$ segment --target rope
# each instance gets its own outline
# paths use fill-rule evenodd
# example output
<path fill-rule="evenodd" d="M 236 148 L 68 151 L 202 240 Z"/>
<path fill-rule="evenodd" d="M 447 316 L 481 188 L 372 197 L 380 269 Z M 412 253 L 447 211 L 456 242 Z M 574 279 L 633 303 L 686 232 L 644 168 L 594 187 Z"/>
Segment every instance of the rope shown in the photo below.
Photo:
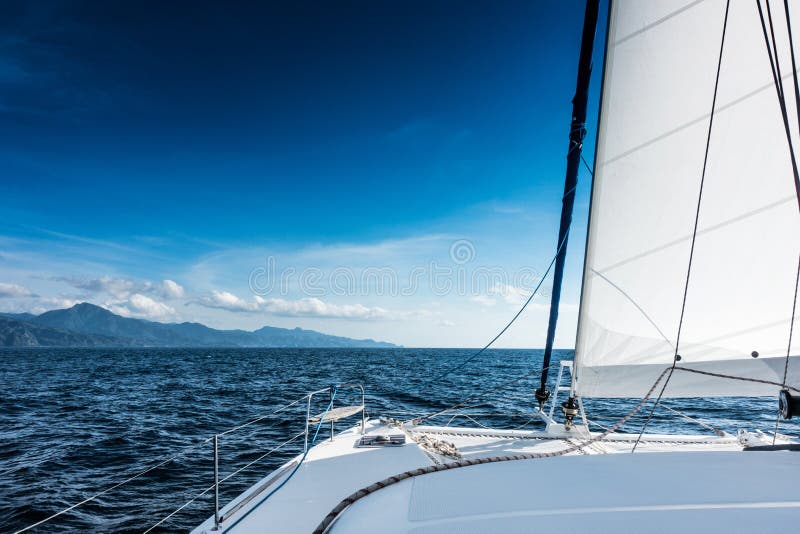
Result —
<path fill-rule="evenodd" d="M 799 207 L 800 207 L 800 176 L 798 169 L 794 152 L 784 95 L 780 73 L 780 67 L 777 55 L 777 49 L 775 45 L 774 32 L 772 26 L 771 13 L 768 0 L 767 7 L 770 24 L 770 32 L 772 35 L 772 49 L 760 0 L 756 0 L 758 10 L 764 39 L 768 55 L 773 76 L 773 80 L 784 124 L 785 133 L 787 138 L 792 166 Z M 773 48 L 775 52 L 775 56 L 773 59 Z"/>
<path fill-rule="evenodd" d="M 381 489 L 410 478 L 436 472 L 482 464 L 562 456 L 582 449 L 601 440 L 624 424 L 638 412 L 670 369 L 666 368 L 657 379 L 647 393 L 635 407 L 606 431 L 593 438 L 557 451 L 537 453 L 527 453 L 495 457 L 467 459 L 443 464 L 439 464 L 407 471 L 384 479 L 355 492 L 341 501 L 321 522 L 313 532 L 317 534 L 323 534 L 343 511 L 357 501 Z"/>
<path fill-rule="evenodd" d="M 587 423 L 591 424 L 589 425 L 594 425 L 602 429 L 603 430 L 607 430 L 610 428 L 606 426 L 598 422 L 598 421 L 587 418 L 586 419 Z"/>
<path fill-rule="evenodd" d="M 792 67 L 792 73 L 795 97 L 795 104 L 798 121 L 798 125 L 800 125 L 800 86 L 797 75 L 797 68 L 795 60 L 795 56 L 792 31 L 791 24 L 791 20 L 789 12 L 788 0 L 784 0 L 784 9 L 786 18 L 790 52 Z M 798 208 L 800 208 L 800 177 L 795 173 L 795 186 L 798 203 Z"/>
<path fill-rule="evenodd" d="M 713 377 L 744 381 L 776 386 L 780 388 L 784 388 L 800 393 L 800 389 L 792 386 L 781 384 L 783 383 L 772 381 L 748 377 L 743 377 L 694 369 L 687 368 L 685 367 L 675 366 L 674 370 L 700 374 Z"/>
<path fill-rule="evenodd" d="M 454 414 L 448 421 L 445 427 L 449 427 L 453 420 L 458 417 L 462 417 L 472 422 L 477 426 L 484 429 L 490 428 L 482 424 L 469 415 L 467 414 Z"/>
<path fill-rule="evenodd" d="M 447 370 L 422 384 L 419 389 L 428 387 L 433 383 L 443 378 L 464 367 L 491 347 L 513 324 L 527 307 L 538 292 L 547 276 L 554 265 L 562 249 L 566 243 L 569 235 L 569 226 L 566 232 L 554 255 L 539 282 L 530 295 L 510 321 L 503 327 L 497 335 L 493 338 L 483 347 L 474 354 L 470 356 L 461 363 Z M 593 176 L 592 169 L 581 154 L 581 159 L 589 173 Z M 563 194 L 562 200 L 575 192 L 577 185 Z M 393 390 L 382 394 L 387 395 L 406 392 L 405 390 Z M 572 146 L 568 152 L 572 152 L 578 146 Z M 585 122 L 581 126 L 585 136 Z M 546 367 L 539 371 L 546 369 Z"/>
<path fill-rule="evenodd" d="M 791 318 L 789 330 L 787 349 L 784 365 L 783 380 L 782 378 L 783 389 L 786 389 L 787 385 L 789 363 L 792 344 L 793 332 L 797 306 L 798 288 L 800 284 L 800 257 L 798 257 L 798 266 L 796 275 L 795 286 Z M 780 411 L 777 412 L 776 419 L 775 430 L 773 438 L 773 446 L 778 433 L 780 420 Z"/>
<path fill-rule="evenodd" d="M 220 480 L 218 484 L 221 484 L 234 476 L 281 449 L 288 444 L 293 442 L 306 433 L 300 432 L 292 438 L 263 454 L 254 460 Z M 214 489 L 215 485 L 212 485 L 182 505 L 153 525 L 146 530 L 143 534 L 147 534 L 164 523 L 191 504 L 209 492 Z"/>
<path fill-rule="evenodd" d="M 446 409 L 417 417 L 407 421 L 417 425 L 423 421 L 460 408 L 468 408 L 468 404 L 481 399 L 494 392 L 504 388 L 514 383 L 537 374 L 541 372 L 541 369 L 537 369 L 508 381 L 504 382 L 493 388 L 484 391 L 478 395 L 464 400 Z"/>
<path fill-rule="evenodd" d="M 417 389 L 423 389 L 438 381 L 463 368 L 491 347 L 515 322 L 537 294 L 547 276 L 555 263 L 557 258 L 568 238 L 569 232 L 567 232 L 564 237 L 557 250 L 540 280 L 530 295 L 520 308 L 507 324 L 483 347 L 460 363 L 450 368 L 433 378 L 420 385 Z M 385 391 L 374 393 L 367 393 L 366 395 L 374 397 L 381 395 L 386 396 L 401 393 L 406 393 L 406 389 L 396 389 L 394 390 Z"/>
<path fill-rule="evenodd" d="M 591 176 L 593 177 L 593 171 L 591 167 L 583 155 L 582 153 L 581 155 L 581 160 L 586 168 L 590 175 Z"/>
<path fill-rule="evenodd" d="M 795 101 L 796 112 L 798 120 L 798 124 L 800 127 L 800 85 L 798 81 L 790 14 L 789 11 L 788 0 L 784 0 L 784 11 L 786 20 L 792 68 L 792 73 Z M 800 283 L 800 255 L 798 258 L 798 267 L 796 276 L 794 296 L 790 326 L 789 331 L 787 351 L 784 367 L 783 383 L 785 388 L 788 375 L 788 369 L 792 342 L 793 330 L 796 313 L 798 290 L 798 286 Z M 800 207 L 800 178 L 795 172 L 795 186 L 799 209 Z M 780 412 L 779 409 L 776 418 L 775 431 L 773 437 L 773 446 L 779 430 L 780 418 Z"/>
<path fill-rule="evenodd" d="M 213 440 L 213 437 L 209 437 L 192 444 L 188 445 L 175 454 L 143 470 L 138 472 L 115 484 L 95 494 L 65 508 L 35 523 L 14 532 L 14 534 L 19 534 L 30 530 L 39 526 L 94 500 L 157 469 L 178 459 L 190 451 L 207 444 Z M 295 401 L 281 407 L 270 413 L 233 428 L 229 429 L 218 435 L 224 435 L 245 427 L 272 415 L 279 413 L 300 402 L 308 396 L 306 395 Z"/>
<path fill-rule="evenodd" d="M 712 101 L 702 170 L 697 201 L 688 263 L 681 309 L 676 338 L 673 362 L 666 380 L 647 418 L 642 427 L 631 452 L 634 452 L 640 440 L 652 418 L 656 408 L 660 402 L 673 373 L 679 357 L 679 349 L 689 287 L 701 207 L 709 153 L 711 137 L 715 113 L 723 53 L 727 28 L 730 0 L 727 0 L 724 18 Z"/>
<path fill-rule="evenodd" d="M 663 408 L 669 411 L 714 433 L 720 437 L 725 437 L 725 432 L 717 429 L 695 418 L 694 418 L 667 405 L 662 402 L 660 405 Z"/>
<path fill-rule="evenodd" d="M 524 413 L 491 412 L 474 412 L 466 413 L 466 411 L 463 415 L 469 415 L 473 417 L 496 417 L 519 418 L 528 418 L 530 414 Z M 380 412 L 387 417 L 396 415 L 398 416 L 417 415 L 419 412 L 408 410 L 399 410 L 395 411 Z M 463 414 L 455 414 L 457 417 Z"/>

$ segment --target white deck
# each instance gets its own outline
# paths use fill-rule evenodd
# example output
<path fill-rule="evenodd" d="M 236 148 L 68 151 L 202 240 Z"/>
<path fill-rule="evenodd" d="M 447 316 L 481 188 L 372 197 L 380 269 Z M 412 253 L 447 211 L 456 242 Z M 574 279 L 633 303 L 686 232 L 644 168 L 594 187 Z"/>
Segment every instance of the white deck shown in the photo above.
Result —
<path fill-rule="evenodd" d="M 734 532 L 791 531 L 800 521 L 800 498 L 793 493 L 800 468 L 800 452 L 744 452 L 736 437 L 648 435 L 631 456 L 634 435 L 614 434 L 570 456 L 485 464 L 428 474 L 387 487 L 355 503 L 341 515 L 330 532 L 350 533 L 374 531 L 427 533 L 438 532 L 528 532 L 549 527 L 561 531 L 607 531 L 640 532 L 730 530 Z M 253 532 L 310 533 L 344 497 L 377 481 L 414 468 L 455 461 L 415 442 L 438 440 L 453 443 L 463 458 L 488 457 L 520 453 L 561 450 L 586 438 L 574 432 L 562 437 L 531 431 L 510 431 L 452 427 L 404 426 L 409 441 L 401 447 L 355 448 L 360 433 L 357 426 L 315 446 L 291 480 L 264 503 L 262 499 L 288 475 L 297 457 L 222 509 L 220 530 L 215 530 L 212 517 L 195 530 L 195 534 L 218 532 L 245 534 Z M 372 420 L 367 423 L 367 434 L 398 434 L 402 430 Z"/>
<path fill-rule="evenodd" d="M 283 533 L 301 532 L 310 534 L 324 516 L 343 498 L 356 489 L 396 473 L 432 463 L 422 450 L 413 443 L 400 447 L 370 448 L 355 448 L 354 444 L 361 437 L 359 425 L 337 435 L 333 441 L 327 439 L 315 445 L 309 452 L 308 456 L 289 482 L 265 502 L 259 505 L 260 500 L 287 475 L 290 470 L 286 470 L 273 484 L 222 524 L 221 531 L 241 534 L 249 532 L 263 534 L 268 524 L 270 532 Z M 374 420 L 367 423 L 367 432 L 376 434 L 399 433 L 398 429 L 387 429 Z M 215 532 L 212 517 L 193 532 Z M 245 493 L 221 510 L 223 516 L 241 500 L 250 496 Z M 271 477 L 267 477 L 253 487 L 258 488 Z"/>
<path fill-rule="evenodd" d="M 615 454 L 559 457 L 487 464 L 444 471 L 407 480 L 377 492 L 351 506 L 332 527 L 331 532 L 338 534 L 371 532 L 428 534 L 437 533 L 471 533 L 589 532 L 790 532 L 797 528 L 800 517 L 800 501 L 796 495 L 797 475 L 800 471 L 800 453 L 782 452 L 687 452 L 652 454 Z"/>

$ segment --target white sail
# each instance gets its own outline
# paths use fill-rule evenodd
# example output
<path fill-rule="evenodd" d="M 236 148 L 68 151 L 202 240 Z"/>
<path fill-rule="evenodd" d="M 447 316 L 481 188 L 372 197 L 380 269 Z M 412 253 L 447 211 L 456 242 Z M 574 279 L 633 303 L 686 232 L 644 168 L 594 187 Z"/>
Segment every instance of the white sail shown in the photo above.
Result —
<path fill-rule="evenodd" d="M 576 353 L 575 391 L 581 396 L 643 396 L 663 370 L 672 365 L 684 291 L 726 7 L 724 0 L 675 1 L 614 0 L 610 16 L 592 202 Z M 800 218 L 788 145 L 756 2 L 733 0 L 730 7 L 694 255 L 679 348 L 680 366 L 720 373 L 781 382 L 788 343 L 800 243 Z M 774 396 L 778 387 L 675 371 L 664 396 Z M 782 2 L 771 4 L 794 146 L 800 148 L 787 30 Z M 787 383 L 800 384 L 800 363 L 793 355 Z M 792 27 L 800 40 L 800 4 L 791 4 Z M 796 323 L 792 355 L 800 353 L 800 324 Z"/>

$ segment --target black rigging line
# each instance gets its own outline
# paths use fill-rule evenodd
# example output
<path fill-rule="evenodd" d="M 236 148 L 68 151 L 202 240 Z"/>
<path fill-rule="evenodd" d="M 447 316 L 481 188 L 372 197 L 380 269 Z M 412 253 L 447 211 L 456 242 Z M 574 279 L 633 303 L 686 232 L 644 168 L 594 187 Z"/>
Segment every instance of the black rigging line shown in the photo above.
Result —
<path fill-rule="evenodd" d="M 787 353 L 785 361 L 783 377 L 782 383 L 785 387 L 787 383 L 789 362 L 792 343 L 793 331 L 797 308 L 798 286 L 800 286 L 800 259 L 799 257 L 795 283 L 795 287 L 792 311 L 790 326 L 789 331 L 789 336 L 787 349 Z"/>
<path fill-rule="evenodd" d="M 771 43 L 772 55 L 774 59 L 774 74 L 776 74 L 779 81 L 779 84 L 777 88 L 779 92 L 779 96 L 785 108 L 785 96 L 783 82 L 781 75 L 780 60 L 774 30 L 774 25 L 771 12 L 770 1 L 766 0 L 767 20 L 769 24 L 769 34 L 770 38 L 767 44 L 769 48 Z M 760 0 L 757 1 L 760 6 Z"/>
<path fill-rule="evenodd" d="M 798 127 L 800 127 L 800 85 L 798 81 L 797 71 L 791 25 L 791 21 L 788 4 L 788 0 L 784 0 L 784 11 L 786 20 L 789 42 L 795 100 L 795 105 L 798 122 Z M 788 373 L 792 343 L 794 325 L 797 307 L 798 287 L 800 284 L 800 254 L 799 257 L 795 280 L 793 304 L 792 309 L 786 355 L 784 363 L 784 370 L 782 382 L 784 389 L 787 385 Z M 780 409 L 776 416 L 775 431 L 773 435 L 773 443 L 774 445 L 778 433 L 780 421 Z M 795 174 L 795 182 L 798 204 L 798 208 L 800 208 L 800 185 L 797 174 Z"/>
<path fill-rule="evenodd" d="M 517 312 L 505 326 L 484 346 L 479 350 L 461 362 L 447 369 L 442 373 L 422 384 L 419 389 L 425 388 L 458 370 L 460 370 L 491 347 L 515 322 L 538 293 L 547 276 L 555 263 L 557 258 L 567 242 L 568 230 L 558 247 L 556 253 L 536 286 L 530 295 Z M 541 373 L 541 369 L 536 371 Z"/>
<path fill-rule="evenodd" d="M 648 417 L 643 425 L 631 452 L 634 452 L 646 428 L 652 419 L 656 408 L 660 402 L 673 373 L 679 357 L 678 353 L 683 322 L 684 318 L 696 240 L 708 159 L 710 144 L 715 112 L 723 54 L 730 4 L 730 0 L 727 0 L 723 25 L 712 101 L 702 170 L 697 201 L 691 244 L 679 322 L 677 332 L 673 362 L 665 381 L 656 400 L 653 405 Z"/>
<path fill-rule="evenodd" d="M 789 41 L 795 99 L 795 104 L 798 121 L 798 126 L 800 129 L 800 84 L 798 80 L 793 41 L 793 36 L 791 26 L 791 20 L 789 11 L 788 0 L 784 0 L 784 8 L 786 19 Z M 798 291 L 798 285 L 800 285 L 800 258 L 799 256 L 795 285 L 794 299 L 793 304 L 789 334 L 789 338 L 783 378 L 783 383 L 785 386 L 788 376 L 788 368 L 791 349 L 794 323 L 796 315 Z M 798 204 L 800 210 L 800 182 L 797 181 L 797 175 L 795 175 L 795 181 Z"/>
<path fill-rule="evenodd" d="M 798 197 L 798 205 L 800 208 L 800 174 L 798 171 L 792 140 L 780 74 L 780 66 L 777 57 L 777 49 L 775 49 L 775 58 L 773 58 L 774 34 L 772 27 L 771 15 L 769 15 L 769 3 L 767 0 L 767 6 L 770 23 L 770 32 L 773 36 L 772 42 L 773 47 L 770 46 L 770 38 L 768 34 L 763 11 L 760 0 L 756 0 L 763 34 L 771 67 L 774 82 L 784 124 L 785 133 L 789 147 L 790 154 L 797 197 Z M 796 70 L 794 75 L 796 78 Z M 797 87 L 795 90 L 797 95 Z"/>
<path fill-rule="evenodd" d="M 593 172 L 592 167 L 586 160 L 582 153 L 581 155 L 581 160 L 592 178 L 593 178 Z"/>
<path fill-rule="evenodd" d="M 789 11 L 788 0 L 784 0 L 784 8 L 787 25 L 787 30 L 789 41 L 793 80 L 794 91 L 795 97 L 796 111 L 798 122 L 798 126 L 800 126 L 800 85 L 798 81 L 793 40 L 793 36 L 791 26 L 791 21 Z M 798 202 L 798 206 L 800 209 L 800 183 L 795 182 Z"/>
<path fill-rule="evenodd" d="M 797 168 L 786 104 L 782 81 L 773 23 L 769 1 L 767 0 L 767 16 L 769 23 L 772 46 L 771 50 L 760 0 L 757 1 L 762 28 L 773 73 L 773 77 L 780 106 L 791 157 L 795 186 L 798 201 L 798 205 L 800 209 L 800 179 Z M 792 71 L 796 111 L 800 122 L 800 90 L 798 84 L 791 26 L 788 4 L 785 0 L 784 6 L 793 72 Z M 790 357 L 794 323 L 796 314 L 797 292 L 798 282 L 800 282 L 800 257 L 799 257 L 794 289 L 794 297 L 789 332 L 787 352 L 784 364 L 784 372 L 782 384 L 785 390 L 788 376 L 788 368 Z M 776 416 L 775 431 L 773 438 L 773 444 L 777 437 L 780 421 L 780 411 Z"/>

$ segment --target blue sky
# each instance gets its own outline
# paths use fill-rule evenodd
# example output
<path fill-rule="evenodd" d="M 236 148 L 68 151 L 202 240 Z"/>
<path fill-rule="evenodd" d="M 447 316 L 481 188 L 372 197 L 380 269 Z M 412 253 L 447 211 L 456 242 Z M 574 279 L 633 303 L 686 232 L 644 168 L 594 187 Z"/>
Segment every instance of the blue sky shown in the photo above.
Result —
<path fill-rule="evenodd" d="M 304 2 L 274 7 L 263 3 L 171 4 L 54 2 L 5 4 L 0 19 L 0 210 L 0 310 L 37 312 L 87 300 L 127 315 L 163 321 L 197 320 L 219 328 L 301 327 L 355 337 L 372 337 L 411 346 L 479 346 L 506 322 L 554 253 L 583 10 L 583 2 L 445 2 Z M 585 169 L 581 173 L 557 346 L 573 346 L 590 181 Z M 547 290 L 498 346 L 541 346 L 545 335 Z M 586 157 L 592 160 L 599 79 L 594 76 Z M 454 288 L 432 287 L 432 271 L 446 273 Z M 263 283 L 266 271 L 284 275 L 285 285 Z M 596 46 L 595 69 L 600 71 L 602 46 Z"/>

